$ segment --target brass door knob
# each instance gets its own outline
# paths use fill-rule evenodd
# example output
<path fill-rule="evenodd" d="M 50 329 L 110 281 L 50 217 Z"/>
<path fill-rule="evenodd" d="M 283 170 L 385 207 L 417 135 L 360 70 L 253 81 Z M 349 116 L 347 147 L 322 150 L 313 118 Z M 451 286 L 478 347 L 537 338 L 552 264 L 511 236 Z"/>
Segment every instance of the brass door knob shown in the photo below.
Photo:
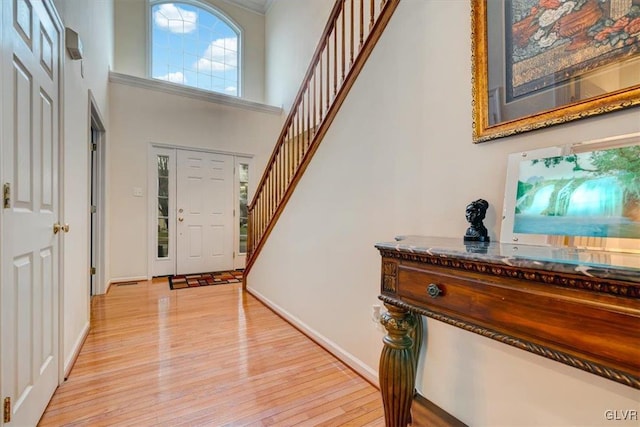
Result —
<path fill-rule="evenodd" d="M 62 231 L 67 232 L 69 232 L 70 228 L 69 224 L 66 224 L 66 223 L 63 225 L 59 223 L 55 223 L 53 226 L 53 230 L 54 234 L 56 234 Z"/>
<path fill-rule="evenodd" d="M 183 222 L 184 220 L 185 219 L 181 217 L 179 218 L 178 219 L 179 222 Z"/>

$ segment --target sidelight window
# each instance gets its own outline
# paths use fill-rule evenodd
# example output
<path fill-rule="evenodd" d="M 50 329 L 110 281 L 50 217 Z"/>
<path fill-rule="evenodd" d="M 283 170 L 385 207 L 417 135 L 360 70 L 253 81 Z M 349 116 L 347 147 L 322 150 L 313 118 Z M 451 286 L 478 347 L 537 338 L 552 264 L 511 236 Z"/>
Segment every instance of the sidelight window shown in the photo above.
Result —
<path fill-rule="evenodd" d="M 248 196 L 249 174 L 249 165 L 245 163 L 239 163 L 239 216 L 238 214 L 239 222 L 239 253 L 244 254 L 247 252 L 248 219 Z"/>
<path fill-rule="evenodd" d="M 157 228 L 157 258 L 168 258 L 169 244 L 169 156 L 159 155 L 157 157 L 158 181 L 158 189 L 157 193 L 158 197 Z"/>

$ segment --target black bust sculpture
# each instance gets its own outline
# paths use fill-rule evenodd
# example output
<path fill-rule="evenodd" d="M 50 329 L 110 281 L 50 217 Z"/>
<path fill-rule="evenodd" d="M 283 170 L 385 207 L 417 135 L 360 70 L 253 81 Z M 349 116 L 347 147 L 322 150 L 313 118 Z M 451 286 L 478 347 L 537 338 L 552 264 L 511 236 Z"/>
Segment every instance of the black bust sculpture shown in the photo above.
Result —
<path fill-rule="evenodd" d="M 470 241 L 489 242 L 490 240 L 487 228 L 483 225 L 483 221 L 490 203 L 483 199 L 479 199 L 470 203 L 466 208 L 466 218 L 470 225 L 464 236 L 464 241 Z"/>

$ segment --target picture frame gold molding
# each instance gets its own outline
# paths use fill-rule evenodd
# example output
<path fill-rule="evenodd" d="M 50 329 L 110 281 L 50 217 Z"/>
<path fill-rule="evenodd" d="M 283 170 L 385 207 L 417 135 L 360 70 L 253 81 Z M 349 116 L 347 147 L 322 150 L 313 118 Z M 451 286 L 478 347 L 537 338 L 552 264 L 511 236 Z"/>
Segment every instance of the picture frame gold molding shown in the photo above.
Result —
<path fill-rule="evenodd" d="M 470 0 L 471 4 L 472 79 L 472 139 L 474 143 L 480 143 L 555 125 L 640 105 L 640 84 L 618 90 L 535 113 L 516 119 L 509 120 L 495 124 L 490 124 L 489 97 L 488 70 L 488 49 L 487 0 Z"/>

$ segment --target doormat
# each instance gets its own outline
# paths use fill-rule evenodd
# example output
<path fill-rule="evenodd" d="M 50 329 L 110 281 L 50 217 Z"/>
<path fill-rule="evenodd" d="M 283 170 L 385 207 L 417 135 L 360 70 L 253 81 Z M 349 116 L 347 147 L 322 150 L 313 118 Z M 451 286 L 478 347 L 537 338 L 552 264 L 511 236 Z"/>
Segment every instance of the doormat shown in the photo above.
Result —
<path fill-rule="evenodd" d="M 233 270 L 229 271 L 203 273 L 198 274 L 178 275 L 169 276 L 169 281 L 170 289 L 181 289 L 185 288 L 236 283 L 242 282 L 243 278 L 243 270 Z"/>

